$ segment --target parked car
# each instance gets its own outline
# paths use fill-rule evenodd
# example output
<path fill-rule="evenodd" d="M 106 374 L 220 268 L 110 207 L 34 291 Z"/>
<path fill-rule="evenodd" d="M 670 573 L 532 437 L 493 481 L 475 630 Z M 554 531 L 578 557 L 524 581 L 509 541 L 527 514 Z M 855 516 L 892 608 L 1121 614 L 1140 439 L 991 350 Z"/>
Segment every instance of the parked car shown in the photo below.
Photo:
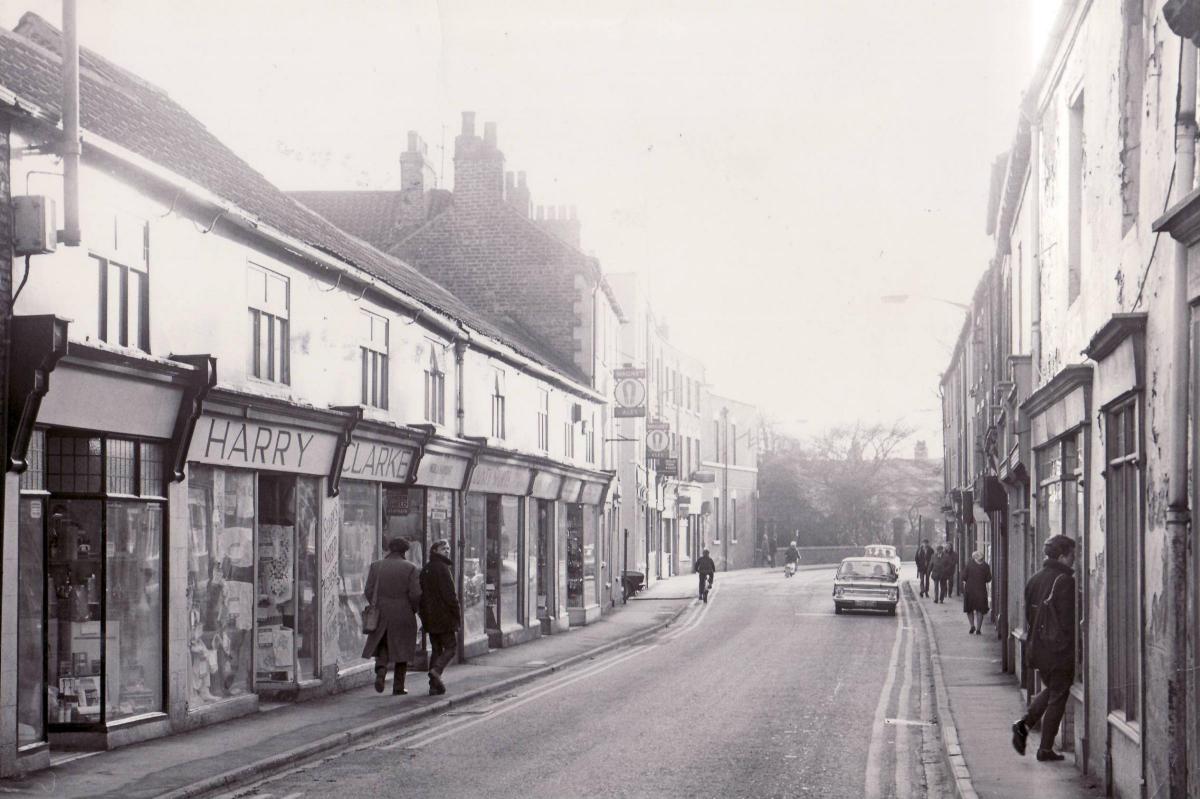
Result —
<path fill-rule="evenodd" d="M 843 559 L 835 575 L 833 590 L 834 610 L 839 614 L 848 609 L 861 609 L 884 610 L 894 616 L 899 600 L 899 572 L 892 560 L 885 558 L 861 556 Z"/>
<path fill-rule="evenodd" d="M 901 566 L 901 560 L 897 553 L 896 548 L 890 545 L 877 544 L 865 546 L 865 557 L 874 557 L 887 559 L 893 562 L 898 573 Z"/>

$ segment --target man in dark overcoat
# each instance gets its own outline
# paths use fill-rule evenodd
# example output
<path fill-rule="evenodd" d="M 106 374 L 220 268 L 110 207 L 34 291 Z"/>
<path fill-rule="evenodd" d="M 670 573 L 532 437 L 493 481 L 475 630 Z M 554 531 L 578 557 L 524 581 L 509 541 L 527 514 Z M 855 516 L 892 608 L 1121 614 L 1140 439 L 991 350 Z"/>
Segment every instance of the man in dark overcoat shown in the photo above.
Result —
<path fill-rule="evenodd" d="M 404 685 L 408 662 L 413 656 L 417 633 L 416 612 L 421 598 L 420 571 L 416 565 L 407 561 L 404 556 L 409 547 L 408 542 L 401 537 L 389 539 L 387 557 L 370 564 L 364 593 L 368 602 L 379 608 L 379 622 L 375 630 L 369 634 L 361 656 L 375 659 L 375 690 L 382 694 L 389 663 L 395 663 L 395 674 L 392 694 L 397 695 L 407 694 Z"/>
<path fill-rule="evenodd" d="M 449 542 L 443 539 L 437 541 L 431 546 L 429 559 L 420 574 L 421 594 L 420 614 L 424 628 L 430 639 L 431 651 L 428 675 L 430 695 L 445 694 L 446 688 L 441 676 L 456 652 L 456 634 L 461 625 L 461 610 L 454 585 Z"/>
<path fill-rule="evenodd" d="M 1026 629 L 1031 640 L 1037 612 L 1043 602 L 1049 598 L 1062 627 L 1058 632 L 1065 640 L 1059 649 L 1036 648 L 1029 653 L 1030 665 L 1037 669 L 1044 687 L 1030 703 L 1027 713 L 1012 725 L 1012 744 L 1019 754 L 1024 755 L 1029 728 L 1041 720 L 1041 735 L 1037 756 L 1037 761 L 1062 761 L 1064 756 L 1054 751 L 1053 746 L 1065 709 L 1074 677 L 1075 651 L 1075 582 L 1073 569 L 1076 549 L 1075 541 L 1065 536 L 1055 535 L 1046 540 L 1044 547 L 1046 559 L 1041 570 L 1030 579 L 1025 588 Z"/>
<path fill-rule="evenodd" d="M 919 595 L 928 597 L 931 565 L 934 550 L 930 547 L 927 539 L 921 541 L 921 543 L 917 549 L 914 558 L 919 577 L 920 585 Z"/>
<path fill-rule="evenodd" d="M 930 560 L 930 575 L 933 581 L 934 597 L 934 602 L 939 603 L 944 602 L 946 582 L 943 578 L 946 568 L 946 559 L 944 547 L 942 545 L 938 545 Z"/>

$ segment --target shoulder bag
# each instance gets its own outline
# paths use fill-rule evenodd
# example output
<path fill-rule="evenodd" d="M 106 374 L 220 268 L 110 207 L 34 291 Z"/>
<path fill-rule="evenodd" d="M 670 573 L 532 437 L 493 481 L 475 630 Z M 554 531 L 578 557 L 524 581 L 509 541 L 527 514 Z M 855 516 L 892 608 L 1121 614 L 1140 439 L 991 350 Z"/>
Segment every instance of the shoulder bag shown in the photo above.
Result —
<path fill-rule="evenodd" d="M 1063 575 L 1059 574 L 1055 579 L 1050 592 L 1037 608 L 1034 619 L 1030 642 L 1032 665 L 1040 669 L 1051 668 L 1069 652 L 1073 643 L 1070 620 L 1064 624 L 1053 601 L 1057 586 Z"/>

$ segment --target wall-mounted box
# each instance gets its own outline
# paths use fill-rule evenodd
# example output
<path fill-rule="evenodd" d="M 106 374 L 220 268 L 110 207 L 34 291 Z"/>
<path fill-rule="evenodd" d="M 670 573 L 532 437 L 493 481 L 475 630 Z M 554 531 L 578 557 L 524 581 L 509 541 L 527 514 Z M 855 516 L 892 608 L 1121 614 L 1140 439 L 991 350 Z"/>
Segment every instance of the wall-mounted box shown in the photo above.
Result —
<path fill-rule="evenodd" d="M 12 198 L 14 230 L 14 254 L 18 256 L 48 254 L 55 252 L 57 241 L 55 205 L 53 199 L 43 196 L 18 196 Z"/>

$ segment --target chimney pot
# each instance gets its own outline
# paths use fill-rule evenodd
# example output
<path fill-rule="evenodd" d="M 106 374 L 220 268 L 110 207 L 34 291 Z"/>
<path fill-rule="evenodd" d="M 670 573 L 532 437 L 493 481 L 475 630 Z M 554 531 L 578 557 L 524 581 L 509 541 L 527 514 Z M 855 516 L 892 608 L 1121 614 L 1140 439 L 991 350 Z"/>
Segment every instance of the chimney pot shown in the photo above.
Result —
<path fill-rule="evenodd" d="M 475 111 L 464 111 L 462 114 L 462 134 L 465 136 L 475 136 Z"/>
<path fill-rule="evenodd" d="M 486 143 L 494 147 L 497 145 L 497 124 L 494 122 L 486 122 L 484 128 L 484 139 Z"/>
<path fill-rule="evenodd" d="M 527 187 L 526 178 L 526 171 L 519 171 L 517 174 L 518 185 L 523 189 Z"/>

